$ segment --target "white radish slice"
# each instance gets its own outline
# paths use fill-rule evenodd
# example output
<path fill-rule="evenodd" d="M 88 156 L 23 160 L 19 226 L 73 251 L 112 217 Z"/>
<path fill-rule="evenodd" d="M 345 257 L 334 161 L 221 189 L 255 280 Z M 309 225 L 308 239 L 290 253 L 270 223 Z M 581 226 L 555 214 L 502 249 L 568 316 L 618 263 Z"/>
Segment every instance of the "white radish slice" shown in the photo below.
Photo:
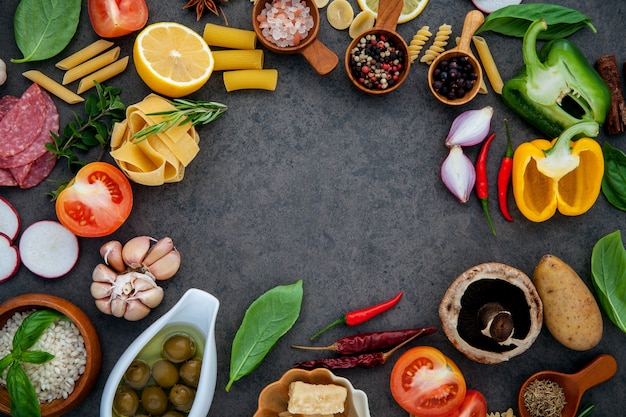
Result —
<path fill-rule="evenodd" d="M 74 266 L 78 260 L 79 248 L 77 237 L 57 221 L 43 220 L 34 223 L 24 230 L 19 241 L 19 251 L 22 263 L 33 273 L 44 278 L 58 278 L 68 273 Z"/>
<path fill-rule="evenodd" d="M 15 208 L 9 201 L 2 197 L 0 197 L 0 232 L 7 236 L 12 243 L 14 241 L 18 234 L 21 222 L 18 214 Z"/>
<path fill-rule="evenodd" d="M 520 4 L 523 0 L 472 0 L 473 5 L 483 12 L 489 14 L 493 12 L 506 6 Z"/>
<path fill-rule="evenodd" d="M 12 240 L 6 235 L 0 232 L 0 282 L 3 282 L 14 276 L 18 269 L 20 264 L 20 259 L 18 249 L 17 247 L 12 245 Z"/>

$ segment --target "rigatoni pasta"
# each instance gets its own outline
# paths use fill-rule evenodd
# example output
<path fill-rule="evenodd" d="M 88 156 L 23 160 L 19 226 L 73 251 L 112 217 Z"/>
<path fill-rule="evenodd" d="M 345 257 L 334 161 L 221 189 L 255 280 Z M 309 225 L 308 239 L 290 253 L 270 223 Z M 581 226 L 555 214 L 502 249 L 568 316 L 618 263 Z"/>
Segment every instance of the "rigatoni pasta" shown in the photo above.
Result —
<path fill-rule="evenodd" d="M 121 48 L 118 46 L 89 60 L 66 71 L 63 78 L 62 83 L 64 85 L 68 84 L 98 70 L 115 61 L 119 56 Z"/>
<path fill-rule="evenodd" d="M 430 38 L 432 34 L 429 29 L 429 26 L 422 26 L 416 33 L 413 37 L 408 46 L 411 63 L 415 61 L 419 55 L 425 44 Z"/>
<path fill-rule="evenodd" d="M 126 56 L 104 67 L 99 70 L 84 77 L 80 80 L 77 93 L 80 94 L 95 86 L 94 81 L 101 83 L 119 74 L 125 70 L 128 64 L 129 58 L 130 57 Z"/>
<path fill-rule="evenodd" d="M 483 37 L 477 36 L 473 36 L 473 41 L 480 60 L 493 90 L 498 94 L 502 94 L 503 82 L 487 43 Z"/>
<path fill-rule="evenodd" d="M 429 65 L 433 62 L 436 57 L 445 51 L 445 47 L 447 46 L 449 38 L 452 32 L 451 25 L 443 23 L 438 29 L 433 42 L 423 55 L 420 61 Z"/>
<path fill-rule="evenodd" d="M 248 70 L 224 71 L 223 76 L 224 84 L 228 92 L 243 89 L 259 89 L 273 91 L 275 90 L 277 84 L 278 72 L 276 69 L 263 69 L 257 70 L 252 69 Z"/>
<path fill-rule="evenodd" d="M 55 66 L 62 70 L 68 70 L 92 58 L 111 47 L 115 43 L 102 39 L 100 39 L 58 62 Z"/>
<path fill-rule="evenodd" d="M 245 50 L 235 49 L 227 50 L 212 51 L 214 62 L 214 71 L 227 70 L 260 69 L 262 70 L 264 58 L 262 49 L 249 49 Z"/>
<path fill-rule="evenodd" d="M 23 73 L 24 77 L 37 84 L 42 88 L 48 91 L 52 94 L 61 99 L 69 104 L 74 104 L 85 101 L 82 97 L 76 94 L 59 83 L 55 81 L 39 71 L 35 70 L 30 70 Z"/>
<path fill-rule="evenodd" d="M 206 43 L 210 46 L 216 46 L 234 49 L 255 49 L 257 37 L 254 31 L 228 27 L 209 23 L 205 25 L 203 36 Z"/>

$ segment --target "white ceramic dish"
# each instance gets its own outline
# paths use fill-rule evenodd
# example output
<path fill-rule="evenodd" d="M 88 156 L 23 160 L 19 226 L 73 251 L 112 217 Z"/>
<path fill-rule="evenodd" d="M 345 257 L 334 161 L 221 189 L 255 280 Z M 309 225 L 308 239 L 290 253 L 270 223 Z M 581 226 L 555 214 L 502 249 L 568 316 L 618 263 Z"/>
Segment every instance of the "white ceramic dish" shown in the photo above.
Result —
<path fill-rule="evenodd" d="M 205 345 L 202 359 L 203 363 L 197 390 L 202 395 L 197 395 L 187 417 L 207 417 L 213 398 L 216 385 L 217 373 L 217 356 L 214 329 L 220 302 L 213 295 L 198 289 L 189 289 L 172 308 L 137 337 L 121 356 L 110 373 L 104 388 L 100 406 L 100 417 L 114 417 L 112 406 L 116 390 L 127 368 L 145 346 L 164 328 L 177 325 L 186 326 L 190 325 L 198 329 L 204 338 Z"/>

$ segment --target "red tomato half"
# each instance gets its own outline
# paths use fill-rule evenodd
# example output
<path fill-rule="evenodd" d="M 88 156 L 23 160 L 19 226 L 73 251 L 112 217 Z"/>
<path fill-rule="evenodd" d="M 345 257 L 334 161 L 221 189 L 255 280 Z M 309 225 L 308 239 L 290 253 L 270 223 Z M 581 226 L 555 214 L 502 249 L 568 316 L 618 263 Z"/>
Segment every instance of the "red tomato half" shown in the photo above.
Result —
<path fill-rule="evenodd" d="M 88 0 L 88 11 L 91 23 L 95 31 L 99 36 L 107 38 L 123 36 L 133 32 L 142 28 L 146 25 L 148 18 L 148 9 L 145 0 Z"/>
<path fill-rule="evenodd" d="M 458 409 L 449 416 L 447 417 L 485 417 L 487 412 L 487 406 L 486 401 L 484 397 L 480 392 L 473 390 L 467 390 L 465 398 L 462 404 L 459 409 Z"/>
<path fill-rule="evenodd" d="M 92 162 L 81 168 L 75 177 L 59 194 L 56 201 L 56 213 L 59 221 L 75 235 L 85 237 L 96 237 L 107 236 L 119 228 L 129 217 L 133 203 L 132 189 L 129 180 L 119 169 L 112 165 L 104 162 Z"/>
<path fill-rule="evenodd" d="M 422 417 L 441 417 L 446 416 L 458 409 L 463 402 L 466 395 L 466 382 L 458 367 L 438 349 L 427 346 L 419 346 L 406 351 L 397 361 L 393 368 L 390 379 L 390 386 L 393 397 L 402 408 L 411 414 Z"/>

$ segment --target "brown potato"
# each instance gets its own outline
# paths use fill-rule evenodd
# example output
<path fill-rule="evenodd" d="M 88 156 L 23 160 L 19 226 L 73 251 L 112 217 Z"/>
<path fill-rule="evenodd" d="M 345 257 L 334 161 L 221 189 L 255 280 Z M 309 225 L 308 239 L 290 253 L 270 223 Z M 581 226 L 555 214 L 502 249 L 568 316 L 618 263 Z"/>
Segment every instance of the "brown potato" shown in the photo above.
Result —
<path fill-rule="evenodd" d="M 588 350 L 596 346 L 602 338 L 603 328 L 602 316 L 598 305 L 592 293 L 575 271 L 567 264 L 556 256 L 548 254 L 542 257 L 536 267 L 533 274 L 533 281 L 543 303 L 544 311 L 544 323 L 555 339 L 568 348 L 580 351 Z"/>

